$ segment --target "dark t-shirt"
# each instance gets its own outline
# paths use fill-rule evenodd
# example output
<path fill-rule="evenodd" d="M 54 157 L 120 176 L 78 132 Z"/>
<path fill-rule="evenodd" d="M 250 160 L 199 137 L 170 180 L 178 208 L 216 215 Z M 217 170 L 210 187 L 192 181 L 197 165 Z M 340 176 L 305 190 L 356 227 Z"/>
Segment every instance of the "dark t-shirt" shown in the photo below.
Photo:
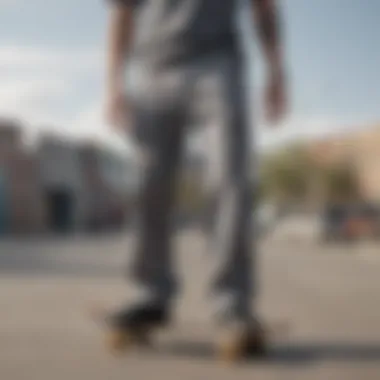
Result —
<path fill-rule="evenodd" d="M 235 22 L 238 0 L 108 0 L 113 3 L 121 5 L 132 6 L 135 14 L 135 37 L 133 45 L 133 56 L 163 63 L 174 63 L 182 60 L 187 61 L 213 51 L 224 50 L 229 50 L 233 51 L 238 49 L 237 27 Z"/>

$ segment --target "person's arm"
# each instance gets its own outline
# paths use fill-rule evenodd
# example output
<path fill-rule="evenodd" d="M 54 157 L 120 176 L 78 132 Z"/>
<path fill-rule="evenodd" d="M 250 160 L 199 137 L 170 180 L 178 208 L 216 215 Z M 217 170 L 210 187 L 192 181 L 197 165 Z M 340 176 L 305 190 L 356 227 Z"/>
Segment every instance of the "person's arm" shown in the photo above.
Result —
<path fill-rule="evenodd" d="M 254 19 L 262 47 L 264 51 L 269 69 L 274 72 L 283 69 L 282 64 L 282 54 L 281 50 L 282 46 L 281 41 L 281 35 L 278 9 L 277 4 L 277 0 L 251 0 L 253 5 L 254 15 Z"/>
<path fill-rule="evenodd" d="M 280 18 L 279 12 L 277 4 L 277 0 L 251 0 L 253 7 L 255 24 L 263 51 L 266 59 L 269 79 L 267 93 L 267 97 L 268 117 L 276 121 L 284 115 L 285 111 L 285 86 L 284 81 L 285 71 L 284 67 L 281 35 Z"/>
<path fill-rule="evenodd" d="M 110 123 L 118 126 L 124 122 L 125 113 L 124 80 L 124 76 L 125 68 L 133 32 L 133 12 L 134 0 L 111 0 L 111 6 L 108 25 L 107 58 L 106 92 L 107 102 L 107 118 Z"/>

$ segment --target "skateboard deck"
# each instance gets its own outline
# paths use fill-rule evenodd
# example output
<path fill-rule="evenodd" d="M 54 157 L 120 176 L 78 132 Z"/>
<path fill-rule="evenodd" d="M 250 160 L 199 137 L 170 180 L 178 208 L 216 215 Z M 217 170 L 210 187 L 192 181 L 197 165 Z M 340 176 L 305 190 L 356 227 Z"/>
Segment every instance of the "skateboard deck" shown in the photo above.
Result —
<path fill-rule="evenodd" d="M 119 355 L 126 352 L 136 351 L 145 353 L 166 354 L 189 357 L 201 357 L 216 358 L 226 362 L 235 362 L 245 359 L 264 356 L 266 352 L 266 348 L 270 341 L 289 332 L 289 326 L 284 322 L 266 324 L 263 328 L 265 335 L 260 337 L 261 341 L 257 348 L 248 354 L 243 352 L 243 347 L 245 340 L 245 336 L 235 332 L 227 334 L 223 334 L 206 326 L 194 324 L 178 324 L 164 328 L 138 329 L 124 330 L 115 328 L 109 321 L 110 310 L 102 306 L 96 306 L 89 309 L 90 318 L 105 336 L 105 347 L 109 352 Z"/>
<path fill-rule="evenodd" d="M 90 308 L 89 313 L 91 320 L 106 334 L 106 345 L 108 349 L 115 353 L 124 351 L 136 347 L 143 348 L 153 347 L 152 336 L 152 329 L 140 329 L 128 330 L 115 328 L 109 320 L 110 310 L 104 307 L 97 306 Z"/>

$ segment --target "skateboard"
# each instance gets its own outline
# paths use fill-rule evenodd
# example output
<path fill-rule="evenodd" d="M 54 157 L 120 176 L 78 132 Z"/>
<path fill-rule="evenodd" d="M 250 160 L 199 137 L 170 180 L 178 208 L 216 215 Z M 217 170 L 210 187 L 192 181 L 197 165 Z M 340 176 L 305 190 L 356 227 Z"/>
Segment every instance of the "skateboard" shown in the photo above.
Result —
<path fill-rule="evenodd" d="M 217 339 L 211 344 L 211 348 L 207 350 L 207 355 L 224 362 L 233 363 L 243 360 L 264 357 L 267 352 L 267 347 L 269 338 L 273 338 L 273 336 L 285 331 L 285 324 L 281 324 L 262 327 L 251 331 L 237 327 L 216 333 Z M 105 345 L 107 350 L 114 354 L 119 355 L 137 349 L 144 352 L 160 351 L 155 340 L 155 334 L 168 329 L 168 327 L 134 328 L 126 329 L 115 327 L 109 320 L 109 310 L 103 307 L 94 307 L 90 309 L 90 317 L 105 335 Z M 194 353 L 196 344 L 195 342 L 194 349 L 184 349 L 183 343 L 180 348 L 172 348 L 170 351 L 175 354 Z M 199 348 L 199 352 L 206 350 Z"/>
<path fill-rule="evenodd" d="M 153 333 L 159 329 L 155 328 L 143 328 L 125 329 L 113 326 L 109 319 L 110 311 L 103 307 L 92 307 L 89 313 L 90 317 L 106 334 L 106 346 L 112 353 L 120 353 L 128 350 L 133 347 L 146 348 L 152 348 L 153 344 L 152 343 Z"/>

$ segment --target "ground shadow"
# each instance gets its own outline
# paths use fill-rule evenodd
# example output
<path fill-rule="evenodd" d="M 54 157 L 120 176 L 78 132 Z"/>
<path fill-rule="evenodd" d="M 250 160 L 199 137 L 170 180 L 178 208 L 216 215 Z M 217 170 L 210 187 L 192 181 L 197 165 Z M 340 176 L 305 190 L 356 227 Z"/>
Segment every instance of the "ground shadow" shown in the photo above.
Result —
<path fill-rule="evenodd" d="M 316 343 L 311 342 L 306 344 L 282 344 L 271 347 L 265 355 L 245 360 L 246 363 L 264 363 L 276 365 L 307 365 L 316 362 L 324 361 L 364 363 L 369 362 L 380 362 L 380 343 L 373 344 L 345 343 L 334 342 Z M 171 356 L 182 358 L 202 360 L 212 360 L 215 356 L 215 350 L 210 342 L 195 342 L 175 341 L 157 345 L 153 349 L 148 350 L 148 354 L 156 355 Z"/>

